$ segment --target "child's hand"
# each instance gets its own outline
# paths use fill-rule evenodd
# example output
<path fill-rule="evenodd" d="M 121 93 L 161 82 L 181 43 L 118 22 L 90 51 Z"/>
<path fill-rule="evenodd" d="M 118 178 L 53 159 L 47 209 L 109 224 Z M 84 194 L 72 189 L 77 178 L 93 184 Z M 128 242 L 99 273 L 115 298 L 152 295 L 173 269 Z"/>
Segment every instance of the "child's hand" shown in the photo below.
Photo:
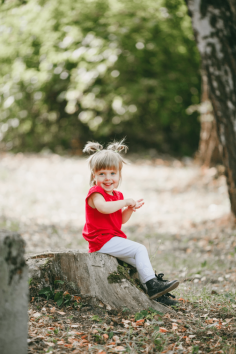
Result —
<path fill-rule="evenodd" d="M 131 198 L 127 199 L 125 199 L 126 205 L 127 206 L 132 208 L 135 207 L 136 203 L 135 200 L 134 200 Z"/>
<path fill-rule="evenodd" d="M 144 203 L 143 199 L 139 199 L 138 201 L 137 199 L 135 206 L 129 206 L 129 208 L 131 208 L 134 212 L 138 209 L 142 207 L 144 204 Z"/>
<path fill-rule="evenodd" d="M 137 200 L 135 207 L 135 209 L 137 209 L 141 208 L 144 204 L 144 200 L 142 199 L 138 199 L 140 200 Z"/>

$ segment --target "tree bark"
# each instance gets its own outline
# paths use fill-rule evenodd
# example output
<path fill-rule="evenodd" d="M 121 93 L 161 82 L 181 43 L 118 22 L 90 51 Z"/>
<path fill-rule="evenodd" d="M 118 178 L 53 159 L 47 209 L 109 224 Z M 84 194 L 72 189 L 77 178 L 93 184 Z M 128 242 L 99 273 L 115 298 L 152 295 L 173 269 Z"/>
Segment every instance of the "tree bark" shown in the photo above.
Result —
<path fill-rule="evenodd" d="M 201 57 L 203 67 L 206 73 L 209 87 L 209 93 L 213 108 L 216 124 L 218 138 L 222 148 L 222 157 L 225 168 L 232 213 L 236 218 L 236 90 L 236 0 L 186 0 L 191 18 L 197 44 Z"/>
<path fill-rule="evenodd" d="M 20 235 L 4 231 L 0 231 L 0 354 L 27 354 L 28 318 L 28 269 L 24 259 L 24 242 Z"/>
<path fill-rule="evenodd" d="M 52 252 L 35 255 L 28 258 L 27 262 L 29 267 L 30 285 L 30 295 L 34 297 L 38 295 L 40 290 L 46 287 L 50 287 L 54 291 L 55 280 L 59 280 L 63 282 L 62 291 L 67 290 L 72 295 L 78 295 L 84 301 L 91 306 L 100 306 L 110 310 L 121 310 L 125 308 L 134 313 L 150 307 L 164 313 L 174 311 L 156 302 L 149 299 L 147 295 L 127 279 L 122 277 L 114 282 L 110 283 L 108 277 L 117 273 L 117 269 L 119 265 L 116 258 L 105 254 L 95 253 L 89 253 L 86 251 L 63 251 L 61 252 Z M 135 271 L 133 277 L 135 277 Z"/>
<path fill-rule="evenodd" d="M 202 68 L 201 76 L 202 80 L 202 92 L 201 103 L 202 104 L 198 105 L 198 110 L 200 114 L 201 129 L 200 134 L 199 147 L 197 155 L 197 159 L 199 160 L 202 165 L 208 167 L 212 165 L 216 165 L 218 163 L 222 163 L 222 160 L 220 152 L 219 143 L 217 135 L 216 124 L 213 112 L 212 105 L 210 101 L 209 94 L 208 83 L 206 74 Z"/>

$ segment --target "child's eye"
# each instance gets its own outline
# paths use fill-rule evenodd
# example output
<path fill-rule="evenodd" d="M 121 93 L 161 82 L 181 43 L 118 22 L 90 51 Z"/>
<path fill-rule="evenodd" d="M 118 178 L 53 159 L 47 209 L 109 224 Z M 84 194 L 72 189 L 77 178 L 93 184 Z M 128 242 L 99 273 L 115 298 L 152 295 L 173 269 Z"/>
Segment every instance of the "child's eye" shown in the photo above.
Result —
<path fill-rule="evenodd" d="M 114 175 L 117 173 L 113 172 L 110 174 Z"/>

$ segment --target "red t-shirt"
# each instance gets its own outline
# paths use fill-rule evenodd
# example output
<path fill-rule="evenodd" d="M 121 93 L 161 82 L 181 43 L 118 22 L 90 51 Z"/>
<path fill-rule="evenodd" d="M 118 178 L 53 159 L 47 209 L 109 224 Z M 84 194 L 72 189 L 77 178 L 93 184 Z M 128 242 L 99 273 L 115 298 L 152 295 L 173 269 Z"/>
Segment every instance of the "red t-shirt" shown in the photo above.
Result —
<path fill-rule="evenodd" d="M 122 221 L 122 209 L 110 214 L 105 214 L 101 213 L 96 209 L 92 208 L 88 203 L 88 198 L 94 193 L 100 193 L 104 198 L 107 202 L 112 201 L 123 200 L 124 198 L 122 193 L 118 191 L 113 190 L 113 195 L 108 194 L 99 186 L 93 186 L 89 191 L 86 200 L 86 223 L 84 227 L 82 235 L 89 243 L 89 252 L 94 252 L 100 250 L 104 244 L 108 242 L 112 237 L 116 236 L 124 238 L 128 237 L 121 231 Z"/>

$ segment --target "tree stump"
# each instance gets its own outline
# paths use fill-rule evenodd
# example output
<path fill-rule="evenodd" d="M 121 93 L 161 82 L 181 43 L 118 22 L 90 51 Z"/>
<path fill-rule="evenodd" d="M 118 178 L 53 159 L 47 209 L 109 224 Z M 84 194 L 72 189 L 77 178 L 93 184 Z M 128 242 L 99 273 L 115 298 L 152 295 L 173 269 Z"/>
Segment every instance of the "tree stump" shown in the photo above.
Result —
<path fill-rule="evenodd" d="M 30 296 L 36 296 L 42 288 L 49 287 L 53 290 L 56 279 L 64 282 L 64 290 L 68 290 L 71 295 L 78 295 L 88 303 L 93 306 L 99 305 L 109 310 L 121 310 L 125 308 L 133 313 L 150 307 L 163 313 L 170 312 L 174 312 L 173 310 L 149 299 L 147 295 L 135 285 L 135 274 L 130 278 L 122 275 L 119 271 L 124 268 L 119 266 L 117 259 L 109 255 L 98 253 L 87 253 L 87 251 L 72 251 L 49 252 L 31 256 L 26 260 L 29 266 L 30 286 Z"/>
<path fill-rule="evenodd" d="M 24 259 L 24 249 L 25 243 L 19 234 L 4 231 L 0 231 L 0 354 L 27 354 L 27 348 L 28 316 L 28 268 Z"/>

